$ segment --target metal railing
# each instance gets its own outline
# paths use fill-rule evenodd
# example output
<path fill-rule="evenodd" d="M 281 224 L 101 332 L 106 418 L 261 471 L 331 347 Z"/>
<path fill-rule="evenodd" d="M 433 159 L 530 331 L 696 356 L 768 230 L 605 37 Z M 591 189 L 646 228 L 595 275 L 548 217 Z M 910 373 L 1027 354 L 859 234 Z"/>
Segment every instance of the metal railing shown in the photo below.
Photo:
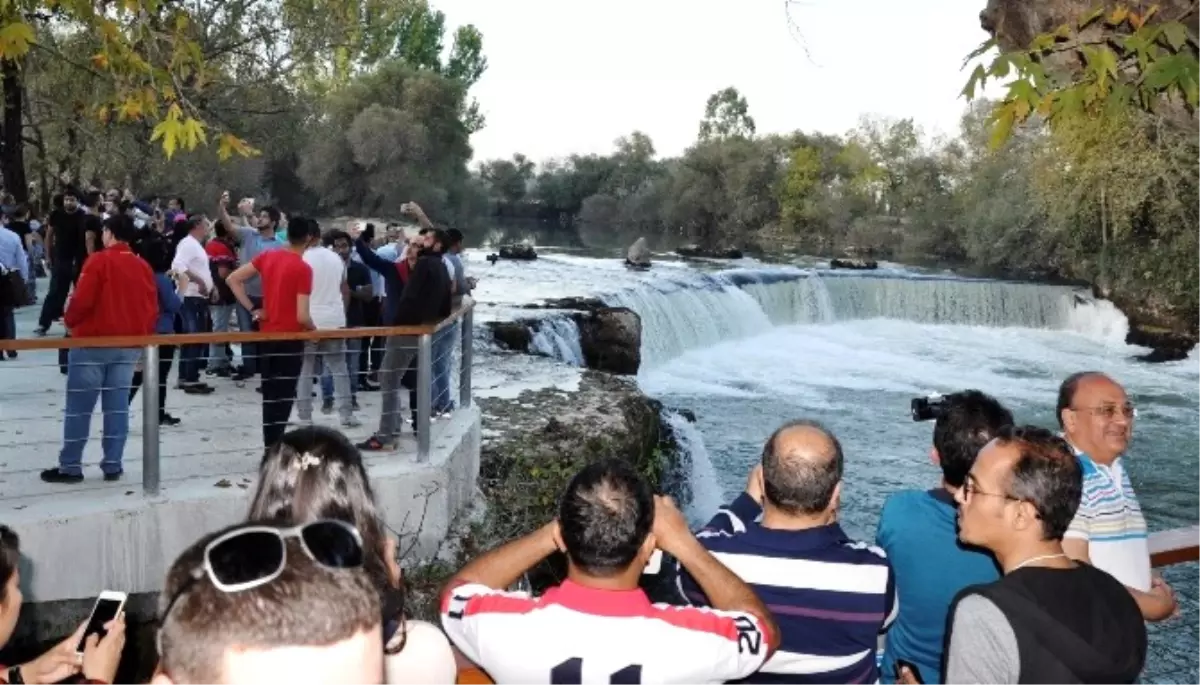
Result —
<path fill-rule="evenodd" d="M 139 348 L 142 354 L 140 387 L 143 414 L 140 436 L 142 444 L 142 484 L 145 495 L 157 495 L 161 488 L 162 436 L 160 426 L 163 407 L 159 391 L 160 349 L 169 348 L 174 352 L 188 346 L 204 347 L 205 351 L 199 359 L 211 359 L 206 351 L 216 345 L 241 345 L 245 359 L 247 345 L 285 341 L 312 342 L 325 340 L 384 339 L 402 351 L 401 358 L 415 360 L 415 387 L 407 388 L 416 406 L 412 406 L 417 462 L 428 462 L 431 446 L 435 361 L 448 367 L 455 352 L 459 352 L 458 379 L 458 406 L 470 407 L 474 302 L 468 298 L 450 316 L 435 325 L 331 329 L 294 333 L 236 332 L 180 334 L 168 335 L 0 340 L 0 353 L 54 350 Z M 44 447 L 44 440 L 39 443 L 0 444 L 0 452 L 16 447 Z M 6 374 L 14 373 L 23 366 L 15 359 L 0 365 Z M 460 323 L 462 332 L 448 341 L 438 335 Z M 447 377 L 445 390 L 452 396 L 451 380 Z M 122 391 L 139 390 L 139 384 L 135 382 Z M 410 369 L 399 368 L 395 382 Z M 360 354 L 371 355 L 370 345 L 365 345 Z M 400 400 L 396 398 L 395 412 L 400 415 Z M 221 429 L 206 425 L 205 433 Z M 397 418 L 397 424 L 403 427 L 404 419 Z"/>

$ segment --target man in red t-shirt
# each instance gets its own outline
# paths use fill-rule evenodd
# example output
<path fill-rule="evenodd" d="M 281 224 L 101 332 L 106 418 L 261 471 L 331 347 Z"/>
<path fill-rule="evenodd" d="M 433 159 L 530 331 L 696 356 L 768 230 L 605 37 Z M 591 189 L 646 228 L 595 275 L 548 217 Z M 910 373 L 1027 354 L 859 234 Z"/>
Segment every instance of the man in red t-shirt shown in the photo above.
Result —
<path fill-rule="evenodd" d="M 250 311 L 262 333 L 296 333 L 315 329 L 309 310 L 309 299 L 312 289 L 312 269 L 301 257 L 309 241 L 309 220 L 293 216 L 287 227 L 288 246 L 283 249 L 262 252 L 228 276 L 226 282 L 238 302 Z M 259 343 L 259 369 L 262 375 L 263 417 L 263 436 L 265 446 L 270 447 L 285 433 L 295 399 L 297 381 L 303 360 L 303 340 L 279 340 Z M 246 293 L 245 282 L 256 275 L 260 275 L 263 292 L 263 307 L 257 309 Z"/>

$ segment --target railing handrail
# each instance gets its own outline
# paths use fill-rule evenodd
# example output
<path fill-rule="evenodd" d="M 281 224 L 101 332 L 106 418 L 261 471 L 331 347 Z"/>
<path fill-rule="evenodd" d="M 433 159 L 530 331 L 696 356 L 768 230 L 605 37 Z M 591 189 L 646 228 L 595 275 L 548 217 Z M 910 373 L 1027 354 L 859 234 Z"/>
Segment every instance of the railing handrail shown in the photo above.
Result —
<path fill-rule="evenodd" d="M 1187 527 L 1173 529 L 1151 533 L 1148 539 L 1148 545 L 1151 557 L 1151 566 L 1157 568 L 1200 560 L 1200 524 Z"/>
<path fill-rule="evenodd" d="M 0 351 L 19 351 L 88 348 L 129 348 L 153 345 L 181 345 L 264 342 L 264 341 L 342 339 L 371 337 L 413 336 L 432 335 L 462 318 L 476 304 L 470 298 L 466 298 L 448 317 L 435 324 L 416 326 L 390 326 L 326 329 L 298 332 L 237 332 L 151 335 L 147 336 L 120 336 L 49 338 L 0 340 Z"/>

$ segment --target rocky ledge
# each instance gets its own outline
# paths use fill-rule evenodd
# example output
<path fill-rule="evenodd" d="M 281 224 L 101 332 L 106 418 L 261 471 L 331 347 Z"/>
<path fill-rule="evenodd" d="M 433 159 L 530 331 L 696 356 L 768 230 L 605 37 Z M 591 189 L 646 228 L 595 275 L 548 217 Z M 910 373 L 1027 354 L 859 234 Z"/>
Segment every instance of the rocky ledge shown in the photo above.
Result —
<path fill-rule="evenodd" d="M 564 298 L 526 306 L 530 309 L 561 309 L 574 321 L 579 332 L 580 348 L 585 366 L 590 369 L 623 375 L 636 375 L 640 366 L 641 320 L 637 313 L 627 308 L 606 306 L 603 302 L 592 298 Z M 508 350 L 529 353 L 533 337 L 542 326 L 547 325 L 545 318 L 519 318 L 513 321 L 494 321 L 486 324 L 496 342 Z"/>

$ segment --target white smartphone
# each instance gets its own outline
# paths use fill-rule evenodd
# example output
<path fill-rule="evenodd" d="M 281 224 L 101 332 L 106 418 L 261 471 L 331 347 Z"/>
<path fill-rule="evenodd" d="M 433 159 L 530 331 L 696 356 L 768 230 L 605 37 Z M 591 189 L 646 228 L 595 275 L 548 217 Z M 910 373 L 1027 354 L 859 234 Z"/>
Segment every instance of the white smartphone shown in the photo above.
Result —
<path fill-rule="evenodd" d="M 663 552 L 659 549 L 655 549 L 647 563 L 647 564 L 643 571 L 643 575 L 657 575 L 661 571 Z"/>
<path fill-rule="evenodd" d="M 88 637 L 94 634 L 99 635 L 102 639 L 106 634 L 105 625 L 120 614 L 127 600 L 127 593 L 106 590 L 99 595 L 93 608 L 83 635 L 76 649 L 77 654 L 82 654 Z"/>

